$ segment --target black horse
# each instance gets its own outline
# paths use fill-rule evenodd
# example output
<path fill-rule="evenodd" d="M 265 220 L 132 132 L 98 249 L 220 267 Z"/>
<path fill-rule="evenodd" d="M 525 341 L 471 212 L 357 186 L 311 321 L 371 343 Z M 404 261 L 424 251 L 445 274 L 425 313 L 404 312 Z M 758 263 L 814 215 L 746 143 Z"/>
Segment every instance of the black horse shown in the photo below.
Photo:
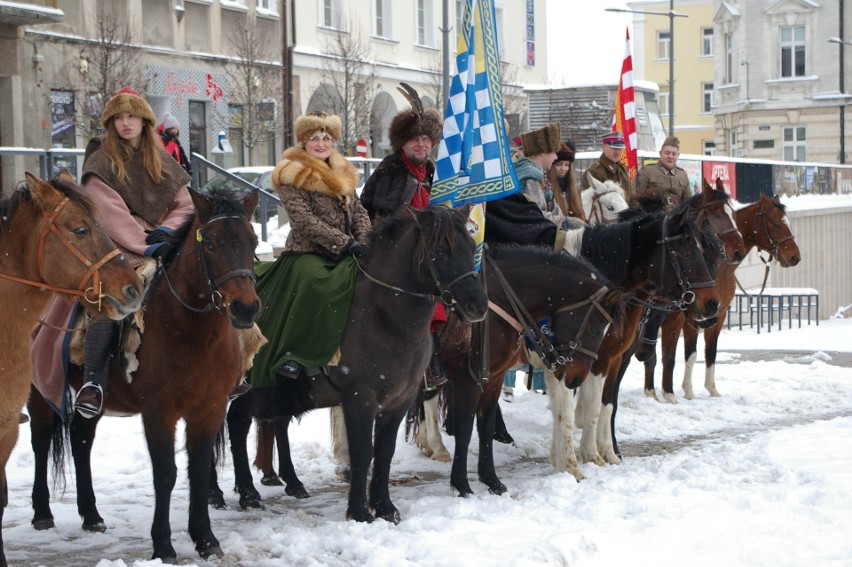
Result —
<path fill-rule="evenodd" d="M 360 263 L 363 274 L 358 277 L 348 320 L 341 339 L 339 364 L 328 368 L 323 374 L 294 380 L 279 376 L 274 387 L 258 389 L 232 402 L 227 419 L 235 470 L 235 482 L 242 506 L 259 506 L 260 498 L 253 484 L 246 448 L 246 439 L 253 415 L 264 420 L 297 416 L 314 409 L 342 405 L 351 457 L 351 484 L 346 518 L 369 522 L 376 516 L 397 524 L 401 516 L 388 495 L 389 472 L 399 427 L 419 388 L 431 353 L 430 323 L 436 301 L 444 301 L 463 320 L 478 321 L 484 317 L 487 309 L 487 299 L 473 268 L 475 246 L 466 229 L 467 209 L 460 212 L 435 206 L 400 218 L 389 218 L 374 230 L 366 254 Z M 373 470 L 368 501 L 367 494 L 367 475 L 371 461 Z"/>

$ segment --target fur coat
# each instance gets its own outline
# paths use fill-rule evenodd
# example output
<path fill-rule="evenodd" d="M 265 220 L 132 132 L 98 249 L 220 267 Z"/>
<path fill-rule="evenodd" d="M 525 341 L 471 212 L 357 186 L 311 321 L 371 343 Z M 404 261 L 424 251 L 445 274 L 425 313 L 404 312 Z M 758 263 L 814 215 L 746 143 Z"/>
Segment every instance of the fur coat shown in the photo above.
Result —
<path fill-rule="evenodd" d="M 371 220 L 375 223 L 388 216 L 397 215 L 405 204 L 410 204 L 417 189 L 418 183 L 414 176 L 410 173 L 398 151 L 384 158 L 374 171 L 366 183 L 360 200 L 368 212 Z M 426 165 L 427 174 L 424 183 L 431 187 L 435 166 L 429 160 Z"/>
<path fill-rule="evenodd" d="M 272 175 L 272 182 L 290 218 L 290 230 L 283 253 L 315 253 L 334 259 L 339 258 L 353 241 L 365 241 L 371 229 L 370 218 L 354 192 L 359 176 L 354 166 L 335 149 L 327 160 L 318 159 L 299 147 L 291 147 L 284 152 Z"/>

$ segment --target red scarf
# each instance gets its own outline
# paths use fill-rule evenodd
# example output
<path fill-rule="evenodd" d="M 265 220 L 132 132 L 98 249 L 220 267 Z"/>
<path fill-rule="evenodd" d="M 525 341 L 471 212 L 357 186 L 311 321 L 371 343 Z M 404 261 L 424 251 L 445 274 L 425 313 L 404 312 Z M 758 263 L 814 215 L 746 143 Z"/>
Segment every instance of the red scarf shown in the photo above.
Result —
<path fill-rule="evenodd" d="M 401 159 L 410 173 L 414 176 L 418 183 L 417 187 L 410 203 L 410 205 L 416 209 L 422 209 L 429 205 L 430 189 L 424 182 L 427 175 L 427 169 L 426 164 L 416 164 L 408 158 L 404 152 L 400 152 Z"/>

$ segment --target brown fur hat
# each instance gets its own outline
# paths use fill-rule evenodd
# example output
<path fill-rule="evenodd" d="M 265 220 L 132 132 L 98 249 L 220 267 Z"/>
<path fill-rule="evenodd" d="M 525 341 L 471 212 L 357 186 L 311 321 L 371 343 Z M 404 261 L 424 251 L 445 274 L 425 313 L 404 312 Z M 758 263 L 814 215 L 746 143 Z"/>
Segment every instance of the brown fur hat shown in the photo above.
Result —
<path fill-rule="evenodd" d="M 411 86 L 401 82 L 398 89 L 411 104 L 410 108 L 399 112 L 392 120 L 389 127 L 389 137 L 393 151 L 399 151 L 406 142 L 420 135 L 428 135 L 434 145 L 438 143 L 442 134 L 443 123 L 440 113 L 434 108 L 424 109 L 418 94 Z"/>
<path fill-rule="evenodd" d="M 295 127 L 296 139 L 298 143 L 303 144 L 307 141 L 310 136 L 317 132 L 326 132 L 336 141 L 340 140 L 342 129 L 342 120 L 336 115 L 329 114 L 321 111 L 316 111 L 307 114 L 298 118 L 295 123 Z"/>
<path fill-rule="evenodd" d="M 530 157 L 543 154 L 559 152 L 561 145 L 561 128 L 560 123 L 552 122 L 539 129 L 523 133 L 521 135 L 523 151 L 525 156 Z"/>
<path fill-rule="evenodd" d="M 140 117 L 146 121 L 154 128 L 157 122 L 156 116 L 148 102 L 137 92 L 129 87 L 124 87 L 111 98 L 107 102 L 102 113 L 101 121 L 104 128 L 107 128 L 110 120 L 116 115 L 120 113 L 130 113 Z"/>

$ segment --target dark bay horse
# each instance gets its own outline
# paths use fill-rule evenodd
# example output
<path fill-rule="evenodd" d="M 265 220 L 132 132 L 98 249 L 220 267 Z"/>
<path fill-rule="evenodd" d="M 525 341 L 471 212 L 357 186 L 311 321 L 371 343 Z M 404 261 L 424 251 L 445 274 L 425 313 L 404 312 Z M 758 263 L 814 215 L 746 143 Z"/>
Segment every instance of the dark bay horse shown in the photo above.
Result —
<path fill-rule="evenodd" d="M 31 361 L 29 349 L 32 330 L 54 293 L 70 300 L 77 299 L 91 316 L 120 320 L 137 309 L 142 301 L 142 284 L 135 271 L 106 234 L 98 221 L 94 205 L 77 188 L 72 177 L 63 171 L 55 180 L 44 181 L 26 173 L 26 181 L 10 197 L 0 200 L 0 313 L 0 335 L 4 344 L 0 350 L 0 434 L 0 566 L 7 566 L 2 539 L 2 515 L 8 499 L 5 466 L 17 440 L 20 413 L 30 393 Z"/>
<path fill-rule="evenodd" d="M 141 413 L 152 463 L 155 494 L 154 518 L 152 527 L 153 557 L 173 564 L 177 558 L 171 542 L 169 504 L 177 473 L 175 461 L 175 429 L 178 419 L 185 420 L 190 492 L 188 531 L 199 554 L 205 558 L 224 555 L 210 525 L 207 497 L 214 446 L 224 420 L 229 394 L 245 369 L 240 334 L 251 330 L 261 305 L 254 289 L 253 257 L 258 242 L 249 219 L 259 200 L 256 192 L 239 195 L 223 190 L 202 194 L 190 190 L 196 214 L 175 232 L 176 252 L 156 274 L 144 308 L 144 330 L 137 353 L 138 367 L 128 378 L 124 370 L 114 363 L 105 400 L 106 411 L 127 415 Z M 32 395 L 29 405 L 36 473 L 33 491 L 34 527 L 46 530 L 54 525 L 49 503 L 47 464 L 52 431 L 58 419 L 39 395 Z M 86 531 L 102 531 L 106 529 L 95 503 L 91 472 L 90 453 L 99 419 L 73 419 L 69 430 L 76 472 L 78 507 Z M 77 389 L 82 384 L 80 367 L 69 365 L 69 383 Z M 54 459 L 60 458 L 56 442 L 54 435 Z"/>
<path fill-rule="evenodd" d="M 430 323 L 436 300 L 442 300 L 465 321 L 481 321 L 487 309 L 487 299 L 473 268 L 474 244 L 466 230 L 466 207 L 460 212 L 440 207 L 431 207 L 402 218 L 387 219 L 372 232 L 367 254 L 361 262 L 362 274 L 358 275 L 348 320 L 341 339 L 339 365 L 330 367 L 322 375 L 297 379 L 279 377 L 274 387 L 254 390 L 231 403 L 227 421 L 234 462 L 236 484 L 242 506 L 259 506 L 260 497 L 253 485 L 246 447 L 246 439 L 253 415 L 263 420 L 283 418 L 287 424 L 290 418 L 314 409 L 342 405 L 351 457 L 351 481 L 346 518 L 369 522 L 378 517 L 397 524 L 400 516 L 389 495 L 389 472 L 400 424 L 417 393 L 431 353 Z M 372 461 L 373 470 L 368 499 L 366 478 Z"/>
<path fill-rule="evenodd" d="M 608 332 L 589 378 L 580 389 L 577 402 L 577 420 L 583 428 L 580 450 L 581 460 L 602 465 L 620 463 L 614 431 L 614 425 L 620 381 L 632 352 L 642 317 L 648 310 L 681 311 L 690 319 L 701 321 L 716 317 L 720 302 L 713 278 L 719 253 L 716 237 L 709 229 L 698 224 L 689 208 L 682 206 L 671 213 L 657 212 L 629 211 L 622 223 L 585 229 L 580 253 L 616 283 L 635 293 L 620 333 Z"/>
<path fill-rule="evenodd" d="M 755 248 L 767 253 L 783 267 L 793 267 L 801 261 L 800 252 L 794 238 L 784 205 L 777 199 L 761 195 L 760 200 L 734 211 L 736 225 L 742 235 L 747 253 Z M 663 394 L 666 400 L 675 400 L 673 389 L 673 375 L 677 342 L 682 330 L 684 338 L 684 353 L 686 364 L 683 383 L 684 397 L 693 400 L 692 371 L 694 367 L 699 327 L 683 320 L 672 319 L 664 322 L 661 328 L 661 348 L 663 356 Z M 715 365 L 718 339 L 726 320 L 728 308 L 734 297 L 736 289 L 735 265 L 728 263 L 720 263 L 716 273 L 716 280 L 721 300 L 718 320 L 710 326 L 704 328 L 705 356 L 706 369 L 705 376 L 705 387 L 711 396 L 720 396 L 715 384 Z M 646 374 L 645 393 L 654 392 L 654 368 L 657 358 L 649 353 L 644 357 Z M 646 333 L 657 333 L 649 324 Z M 650 345 L 651 339 L 647 339 L 642 346 Z"/>

